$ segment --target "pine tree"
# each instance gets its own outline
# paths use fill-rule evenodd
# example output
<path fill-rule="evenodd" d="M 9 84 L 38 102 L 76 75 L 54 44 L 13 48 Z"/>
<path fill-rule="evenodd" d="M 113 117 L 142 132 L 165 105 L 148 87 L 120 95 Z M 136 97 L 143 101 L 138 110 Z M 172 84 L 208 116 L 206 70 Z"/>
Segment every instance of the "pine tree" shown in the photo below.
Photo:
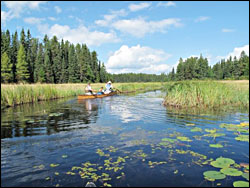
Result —
<path fill-rule="evenodd" d="M 16 74 L 18 82 L 27 82 L 29 78 L 29 69 L 27 61 L 26 63 L 25 51 L 23 46 L 21 43 L 19 50 L 18 49 L 17 64 L 17 76 Z"/>
<path fill-rule="evenodd" d="M 41 42 L 39 45 L 39 47 L 38 52 L 35 60 L 34 75 L 34 80 L 35 82 L 39 82 L 42 83 L 46 81 L 45 69 L 44 65 L 44 61 L 43 46 Z"/>
<path fill-rule="evenodd" d="M 26 36 L 24 30 L 24 29 L 21 30 L 20 41 L 21 44 L 24 48 L 25 54 L 26 56 L 27 50 L 26 40 Z"/>
<path fill-rule="evenodd" d="M 9 57 L 8 56 L 7 52 L 4 52 L 1 58 L 1 82 L 5 83 L 9 83 L 12 79 L 13 78 L 12 71 L 12 65 Z"/>
<path fill-rule="evenodd" d="M 75 83 L 79 82 L 79 74 L 80 74 L 78 65 L 77 64 L 75 52 L 75 48 L 73 44 L 71 44 L 69 50 L 69 70 L 68 68 L 69 74 L 69 83 Z"/>
<path fill-rule="evenodd" d="M 12 77 L 13 82 L 17 82 L 16 77 L 16 68 L 17 60 L 18 46 L 19 44 L 17 31 L 15 31 L 14 37 L 12 34 L 12 40 L 11 55 L 12 71 L 13 79 Z"/>
<path fill-rule="evenodd" d="M 45 35 L 43 42 L 44 40 L 44 63 L 45 71 L 46 83 L 54 83 L 54 79 L 52 66 L 52 62 L 51 47 L 49 39 L 47 35 Z"/>
<path fill-rule="evenodd" d="M 52 67 L 53 77 L 54 83 L 59 83 L 61 72 L 62 66 L 61 61 L 62 61 L 61 57 L 60 46 L 58 40 L 56 36 L 54 36 L 51 40 L 51 51 Z"/>
<path fill-rule="evenodd" d="M 61 83 L 68 83 L 69 77 L 68 66 L 68 62 L 69 46 L 69 41 L 66 41 L 65 44 L 62 40 L 61 45 L 63 55 L 62 62 L 62 68 L 60 80 Z"/>
<path fill-rule="evenodd" d="M 91 54 L 91 63 L 92 67 L 91 67 L 93 71 L 94 77 L 92 81 L 95 82 L 99 82 L 100 80 L 100 78 L 98 74 L 98 62 L 97 55 L 96 51 L 93 51 Z"/>
<path fill-rule="evenodd" d="M 106 83 L 107 81 L 107 74 L 106 69 L 104 64 L 103 62 L 100 68 L 100 82 L 102 83 Z"/>
<path fill-rule="evenodd" d="M 179 63 L 177 66 L 177 70 L 176 75 L 177 73 L 177 80 L 184 80 L 185 78 L 184 73 L 185 75 L 185 72 L 183 60 L 184 59 L 180 58 Z"/>

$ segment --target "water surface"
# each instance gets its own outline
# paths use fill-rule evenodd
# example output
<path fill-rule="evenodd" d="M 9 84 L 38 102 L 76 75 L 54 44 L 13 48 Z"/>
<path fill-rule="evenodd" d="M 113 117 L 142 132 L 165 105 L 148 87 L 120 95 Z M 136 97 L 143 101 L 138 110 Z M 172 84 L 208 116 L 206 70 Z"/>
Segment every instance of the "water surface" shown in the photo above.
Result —
<path fill-rule="evenodd" d="M 233 186 L 233 182 L 238 180 L 247 181 L 243 176 L 227 176 L 221 180 L 210 181 L 205 179 L 203 173 L 209 170 L 218 171 L 221 170 L 210 165 L 210 163 L 220 157 L 232 158 L 235 162 L 233 167 L 244 173 L 248 172 L 247 166 L 249 162 L 249 141 L 241 141 L 234 139 L 240 135 L 249 135 L 249 126 L 241 127 L 241 123 L 249 123 L 248 111 L 236 110 L 224 112 L 197 112 L 168 109 L 162 105 L 164 93 L 157 91 L 134 95 L 125 95 L 79 101 L 75 98 L 64 99 L 23 105 L 1 111 L 1 186 L 21 186 L 25 187 L 36 186 L 65 186 L 76 187 L 85 186 L 87 182 L 92 181 L 98 186 L 194 186 Z M 237 131 L 232 131 L 220 125 L 224 124 L 238 125 L 243 130 Z M 219 148 L 210 147 L 210 144 L 219 144 L 223 146 Z M 210 135 L 214 132 L 223 134 L 215 136 Z M 193 132 L 195 128 L 200 131 Z"/>

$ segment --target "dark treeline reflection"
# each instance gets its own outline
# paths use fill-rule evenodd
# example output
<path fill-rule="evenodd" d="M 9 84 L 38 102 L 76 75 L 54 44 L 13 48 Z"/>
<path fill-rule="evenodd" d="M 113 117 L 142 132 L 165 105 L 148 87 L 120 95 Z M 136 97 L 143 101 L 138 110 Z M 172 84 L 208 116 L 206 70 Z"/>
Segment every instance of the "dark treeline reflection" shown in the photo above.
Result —
<path fill-rule="evenodd" d="M 1 113 L 1 139 L 8 138 L 26 136 L 44 135 L 48 135 L 63 131 L 69 131 L 77 129 L 86 129 L 91 126 L 87 124 L 95 123 L 98 118 L 98 108 L 100 108 L 95 101 L 87 100 L 82 100 L 77 102 L 77 105 L 74 98 L 71 100 L 67 99 L 60 99 L 62 100 L 47 101 L 31 104 L 26 104 L 18 106 L 5 109 Z"/>

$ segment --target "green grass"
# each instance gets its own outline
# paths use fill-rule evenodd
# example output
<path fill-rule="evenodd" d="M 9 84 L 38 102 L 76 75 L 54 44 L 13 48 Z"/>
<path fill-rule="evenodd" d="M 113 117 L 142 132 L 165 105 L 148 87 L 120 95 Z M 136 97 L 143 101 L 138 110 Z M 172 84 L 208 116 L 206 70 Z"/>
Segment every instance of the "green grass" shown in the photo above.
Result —
<path fill-rule="evenodd" d="M 46 100 L 61 98 L 65 97 L 76 96 L 80 94 L 84 94 L 84 89 L 85 91 L 86 84 L 1 84 L 1 107 L 12 106 L 25 103 L 33 102 L 37 101 Z M 161 88 L 163 84 L 159 83 L 114 83 L 113 86 L 123 92 L 126 92 L 142 90 L 147 91 Z M 101 86 L 105 87 L 105 83 L 97 83 L 92 85 L 93 90 L 98 91 Z"/>
<path fill-rule="evenodd" d="M 224 83 L 216 81 L 182 81 L 178 82 L 170 82 L 165 85 L 165 90 L 166 88 L 167 94 L 164 104 L 168 106 L 183 108 L 191 107 L 206 108 L 216 108 L 228 106 L 232 106 L 249 107 L 249 87 L 242 87 L 236 83 Z"/>
<path fill-rule="evenodd" d="M 165 88 L 167 92 L 167 95 L 165 99 L 165 105 L 175 107 L 184 108 L 188 107 L 209 108 L 214 108 L 229 106 L 240 106 L 249 108 L 249 81 L 242 82 L 226 81 L 227 82 L 209 81 L 181 81 L 179 82 L 170 82 L 162 83 L 158 82 L 140 83 L 114 83 L 113 86 L 123 92 L 147 91 Z M 80 94 L 84 94 L 84 90 L 87 84 L 1 84 L 1 107 L 10 106 L 37 101 L 54 99 L 79 95 Z M 97 91 L 101 86 L 105 87 L 105 84 L 101 83 L 92 84 L 92 88 Z"/>

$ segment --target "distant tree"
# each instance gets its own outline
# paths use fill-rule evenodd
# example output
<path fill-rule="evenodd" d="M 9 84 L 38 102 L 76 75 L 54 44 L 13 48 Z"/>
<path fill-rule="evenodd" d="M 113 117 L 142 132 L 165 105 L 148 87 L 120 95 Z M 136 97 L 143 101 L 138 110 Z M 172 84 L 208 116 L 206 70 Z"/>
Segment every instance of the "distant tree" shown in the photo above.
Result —
<path fill-rule="evenodd" d="M 35 82 L 39 82 L 42 83 L 46 81 L 45 69 L 44 65 L 44 61 L 43 46 L 41 42 L 39 45 L 39 46 L 37 55 L 35 61 L 34 76 L 34 80 Z"/>
<path fill-rule="evenodd" d="M 18 36 L 18 35 L 16 30 L 14 35 L 12 35 L 12 39 L 11 54 L 12 71 L 13 78 L 12 79 L 13 82 L 17 82 L 16 77 L 16 71 L 17 57 L 19 45 Z"/>
<path fill-rule="evenodd" d="M 69 50 L 69 67 L 68 72 L 69 70 L 69 83 L 75 83 L 80 82 L 79 75 L 80 77 L 80 73 L 79 68 L 77 64 L 76 56 L 75 52 L 75 48 L 73 44 L 71 44 Z"/>
<path fill-rule="evenodd" d="M 8 56 L 7 52 L 4 52 L 1 58 L 1 82 L 6 83 L 10 82 L 12 79 L 13 78 L 12 73 L 12 65 L 9 57 Z"/>
<path fill-rule="evenodd" d="M 184 80 L 185 78 L 185 71 L 184 67 L 183 60 L 184 59 L 180 58 L 179 63 L 177 66 L 177 70 L 176 74 L 178 74 L 176 76 L 177 80 Z"/>
<path fill-rule="evenodd" d="M 29 75 L 30 77 L 28 63 L 26 61 L 25 51 L 23 45 L 21 44 L 19 49 L 18 52 L 17 61 L 17 65 L 16 70 L 17 68 L 17 75 L 16 73 L 17 79 L 17 81 L 20 82 L 28 82 L 29 80 Z"/>

